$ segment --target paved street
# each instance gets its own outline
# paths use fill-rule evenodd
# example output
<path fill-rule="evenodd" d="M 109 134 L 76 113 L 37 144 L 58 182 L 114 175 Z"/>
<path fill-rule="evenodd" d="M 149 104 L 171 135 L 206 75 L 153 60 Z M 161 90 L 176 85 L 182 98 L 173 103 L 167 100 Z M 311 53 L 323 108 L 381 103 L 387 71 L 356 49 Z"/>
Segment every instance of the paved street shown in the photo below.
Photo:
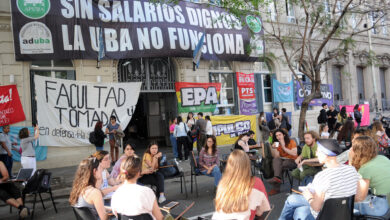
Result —
<path fill-rule="evenodd" d="M 48 195 L 43 195 L 46 210 L 43 210 L 42 205 L 39 201 L 36 204 L 35 219 L 74 219 L 74 214 L 68 202 L 69 192 L 70 192 L 73 178 L 76 168 L 76 166 L 63 168 L 51 169 L 53 176 L 52 184 L 54 197 L 58 212 L 56 215 L 52 204 Z M 189 200 L 195 201 L 195 205 L 185 216 L 187 217 L 210 216 L 214 209 L 213 200 L 215 195 L 213 183 L 213 179 L 206 176 L 202 176 L 198 177 L 198 181 L 199 197 L 196 197 L 195 190 L 191 195 L 190 190 L 190 178 L 189 173 L 190 167 L 189 162 L 182 162 L 181 164 L 187 174 L 186 178 L 186 182 Z M 282 193 L 276 196 L 270 197 L 271 203 L 275 205 L 275 207 L 271 214 L 270 219 L 277 219 L 280 213 L 289 190 L 287 181 L 282 187 Z M 180 180 L 168 180 L 165 182 L 166 194 L 168 200 L 180 200 L 185 199 L 185 195 L 180 193 Z M 3 202 L 0 207 L 0 219 L 18 219 L 17 210 L 13 209 L 13 213 L 9 213 L 9 206 L 5 206 Z M 224 147 L 219 149 L 221 154 L 227 153 L 230 151 L 230 147 Z M 27 206 L 31 208 L 33 197 L 27 197 Z M 160 149 L 170 157 L 170 148 L 162 148 Z M 270 188 L 269 184 L 265 183 L 267 190 L 271 189 Z"/>

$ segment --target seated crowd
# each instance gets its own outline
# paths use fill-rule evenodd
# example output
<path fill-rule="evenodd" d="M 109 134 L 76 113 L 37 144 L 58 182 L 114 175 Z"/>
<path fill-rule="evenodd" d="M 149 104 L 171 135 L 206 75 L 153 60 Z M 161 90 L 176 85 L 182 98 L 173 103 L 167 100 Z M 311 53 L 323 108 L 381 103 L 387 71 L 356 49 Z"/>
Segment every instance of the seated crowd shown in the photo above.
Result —
<path fill-rule="evenodd" d="M 226 166 L 222 174 L 219 165 L 219 155 L 215 135 L 207 136 L 204 144 L 199 153 L 198 164 L 200 173 L 214 178 L 214 184 L 217 189 L 215 199 L 215 212 L 212 219 L 253 219 L 272 209 L 268 197 L 280 193 L 284 173 L 288 172 L 294 178 L 300 180 L 302 193 L 289 195 L 280 214 L 279 219 L 316 219 L 328 199 L 349 197 L 354 196 L 354 215 L 363 215 L 382 216 L 389 210 L 390 186 L 390 159 L 380 154 L 389 147 L 390 142 L 381 124 L 375 122 L 371 130 L 361 128 L 357 130 L 350 126 L 350 120 L 346 120 L 344 125 L 340 126 L 337 137 L 332 131 L 330 135 L 328 126 L 321 126 L 320 135 L 314 131 L 308 131 L 304 133 L 304 141 L 299 148 L 295 140 L 289 137 L 288 131 L 283 128 L 272 131 L 262 129 L 262 134 L 266 136 L 260 144 L 253 140 L 254 131 L 239 136 L 226 162 Z M 116 216 L 121 215 L 132 217 L 144 214 L 149 215 L 154 219 L 164 219 L 163 215 L 158 206 L 166 200 L 164 189 L 164 176 L 160 168 L 162 156 L 157 144 L 153 142 L 148 147 L 141 159 L 135 153 L 135 145 L 127 144 L 122 155 L 114 165 L 111 174 L 107 170 L 110 166 L 110 154 L 105 151 L 98 151 L 90 157 L 81 162 L 76 173 L 69 201 L 74 208 L 87 207 L 98 219 L 108 219 L 107 208 Z M 262 147 L 264 156 L 265 143 L 269 143 L 270 153 L 272 157 L 272 167 L 273 177 L 268 180 L 272 187 L 268 194 L 261 179 L 252 175 L 250 157 L 252 153 L 251 149 Z M 8 202 L 24 212 L 24 207 L 15 193 L 7 196 L 13 199 Z M 156 190 L 152 190 L 149 186 L 154 186 Z"/>

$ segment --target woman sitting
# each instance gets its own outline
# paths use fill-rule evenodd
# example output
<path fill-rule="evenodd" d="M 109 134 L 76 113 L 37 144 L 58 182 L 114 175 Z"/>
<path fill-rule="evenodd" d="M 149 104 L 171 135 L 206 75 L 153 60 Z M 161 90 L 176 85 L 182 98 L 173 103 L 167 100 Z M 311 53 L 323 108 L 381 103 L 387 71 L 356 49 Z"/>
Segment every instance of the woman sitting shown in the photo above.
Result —
<path fill-rule="evenodd" d="M 386 148 L 389 148 L 390 143 L 390 139 L 389 138 L 386 134 L 385 130 L 383 127 L 382 123 L 379 121 L 375 121 L 372 126 L 372 132 L 376 139 L 373 140 L 378 144 L 379 148 L 379 153 L 383 154 L 384 153 Z"/>
<path fill-rule="evenodd" d="M 78 208 L 82 208 L 84 207 L 89 208 L 94 215 L 95 219 L 106 220 L 108 219 L 106 211 L 104 207 L 102 194 L 100 190 L 95 187 L 97 181 L 101 179 L 102 168 L 99 166 L 99 162 L 96 158 L 92 157 L 81 161 L 74 177 L 73 185 L 69 200 L 71 206 Z"/>
<path fill-rule="evenodd" d="M 110 176 L 108 171 L 106 170 L 110 167 L 110 163 L 111 161 L 109 153 L 106 151 L 96 151 L 92 156 L 96 158 L 98 161 L 102 171 L 101 177 L 102 175 L 102 177 L 101 181 L 98 181 L 96 187 L 100 189 L 101 189 L 102 192 L 104 196 L 104 199 L 110 199 L 113 193 L 119 186 L 115 179 Z"/>
<path fill-rule="evenodd" d="M 162 156 L 162 152 L 158 152 L 158 147 L 157 143 L 153 142 L 151 143 L 150 143 L 145 153 L 144 154 L 142 161 L 142 171 L 143 175 L 142 176 L 139 180 L 140 183 L 146 185 L 148 184 L 156 186 L 157 190 L 156 194 L 160 197 L 159 198 L 158 202 L 161 203 L 165 201 L 166 199 L 164 193 L 164 175 L 160 172 L 158 171 L 159 167 L 159 163 Z"/>
<path fill-rule="evenodd" d="M 341 146 L 343 145 L 346 147 L 342 150 L 347 150 L 351 147 L 351 143 L 353 135 L 355 131 L 354 125 L 354 121 L 350 120 L 347 120 L 343 126 L 341 127 L 340 131 L 337 136 L 337 140 L 338 142 Z"/>
<path fill-rule="evenodd" d="M 218 166 L 219 161 L 218 156 L 218 151 L 216 145 L 216 137 L 214 136 L 209 136 L 206 141 L 205 145 L 202 149 L 199 155 L 199 160 L 200 170 L 202 174 L 215 177 L 214 178 L 215 186 L 218 186 L 218 184 L 220 180 L 222 175 L 220 170 Z"/>
<path fill-rule="evenodd" d="M 354 214 L 376 216 L 383 216 L 389 208 L 389 200 L 385 200 L 390 198 L 390 174 L 389 170 L 390 164 L 390 160 L 384 156 L 378 155 L 378 149 L 376 144 L 372 138 L 368 136 L 361 136 L 355 138 L 352 143 L 352 147 L 349 152 L 350 160 L 350 164 L 356 168 L 361 177 L 359 181 L 358 188 L 355 198 L 355 208 L 358 212 Z M 369 188 L 376 197 L 369 194 Z"/>
<path fill-rule="evenodd" d="M 226 168 L 218 187 L 215 202 L 216 211 L 211 219 L 230 219 L 245 220 L 249 219 L 253 220 L 257 216 L 261 216 L 266 211 L 270 211 L 270 206 L 263 182 L 259 178 L 251 176 L 251 166 L 249 158 L 247 154 L 240 150 L 234 150 L 230 155 L 228 159 Z"/>
<path fill-rule="evenodd" d="M 112 197 L 111 203 L 111 207 L 114 214 L 118 217 L 118 213 L 127 216 L 135 216 L 143 214 L 147 214 L 152 215 L 153 219 L 162 220 L 163 216 L 156 201 L 156 197 L 151 189 L 147 187 L 143 186 L 137 184 L 137 181 L 141 174 L 141 166 L 142 168 L 141 160 L 137 157 L 129 157 L 122 163 L 121 168 L 122 172 L 121 173 L 125 180 L 123 185 L 119 187 Z"/>
<path fill-rule="evenodd" d="M 259 146 L 252 145 L 254 146 L 249 146 L 248 142 L 251 136 L 250 132 L 239 135 L 239 136 L 235 144 L 234 149 L 237 149 L 242 150 L 246 152 L 249 152 L 251 148 L 256 148 Z"/>
<path fill-rule="evenodd" d="M 118 184 L 118 182 L 117 178 L 120 173 L 120 167 L 122 162 L 129 157 L 134 156 L 135 154 L 135 145 L 130 143 L 127 143 L 125 149 L 124 148 L 124 153 L 118 160 L 115 164 L 111 172 L 111 176 Z"/>

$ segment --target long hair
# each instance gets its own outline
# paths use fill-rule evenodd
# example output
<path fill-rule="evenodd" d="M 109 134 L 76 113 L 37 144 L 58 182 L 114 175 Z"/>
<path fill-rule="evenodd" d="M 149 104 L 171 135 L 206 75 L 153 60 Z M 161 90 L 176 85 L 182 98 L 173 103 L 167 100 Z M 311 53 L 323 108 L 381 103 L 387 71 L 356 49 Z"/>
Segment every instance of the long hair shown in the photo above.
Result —
<path fill-rule="evenodd" d="M 359 104 L 357 104 L 354 106 L 354 110 L 359 110 Z"/>
<path fill-rule="evenodd" d="M 29 132 L 28 128 L 24 127 L 26 128 L 22 128 L 19 132 L 18 137 L 19 135 L 19 139 L 23 139 L 29 137 Z"/>
<path fill-rule="evenodd" d="M 158 146 L 158 143 L 155 141 L 151 141 L 148 145 L 146 150 L 145 153 L 151 154 L 150 148 L 154 145 Z"/>
<path fill-rule="evenodd" d="M 104 150 L 98 150 L 100 151 L 96 151 L 91 157 L 95 157 L 99 162 L 100 163 L 103 159 L 105 156 L 109 154 L 109 152 Z"/>
<path fill-rule="evenodd" d="M 242 133 L 242 135 L 241 133 L 235 143 L 237 144 L 242 138 L 242 137 L 246 136 L 250 136 L 249 133 Z"/>
<path fill-rule="evenodd" d="M 321 134 L 326 126 L 329 126 L 326 124 L 321 124 L 319 128 L 319 134 Z"/>
<path fill-rule="evenodd" d="M 349 134 L 352 139 L 352 137 L 353 135 L 355 130 L 354 125 L 354 121 L 348 119 L 342 127 L 337 137 L 337 141 L 344 141 L 348 136 Z"/>
<path fill-rule="evenodd" d="M 189 115 L 191 114 L 193 119 L 194 114 L 192 113 L 194 112 L 189 112 L 187 116 L 187 118 L 186 123 L 187 121 L 187 124 L 190 119 Z"/>
<path fill-rule="evenodd" d="M 70 205 L 72 205 L 76 204 L 78 199 L 80 195 L 84 193 L 84 192 L 88 186 L 92 186 L 95 187 L 96 181 L 96 179 L 94 175 L 94 170 L 98 168 L 99 164 L 99 162 L 95 157 L 91 157 L 82 161 L 81 161 L 75 174 L 73 185 L 70 195 L 69 200 Z"/>
<path fill-rule="evenodd" d="M 383 132 L 384 130 L 382 123 L 379 121 L 375 121 L 372 125 L 372 131 L 375 135 L 377 131 L 379 131 Z"/>
<path fill-rule="evenodd" d="M 340 114 L 342 118 L 347 118 L 347 116 L 346 107 L 342 107 L 340 111 Z"/>
<path fill-rule="evenodd" d="M 103 125 L 102 121 L 98 121 L 95 126 L 94 130 L 95 132 L 102 129 Z"/>
<path fill-rule="evenodd" d="M 354 154 L 352 158 L 350 158 L 351 165 L 355 167 L 357 171 L 358 170 L 362 167 L 361 166 L 373 159 L 373 158 L 377 156 L 378 152 L 378 148 L 376 143 L 375 142 L 371 137 L 367 136 L 360 136 L 355 138 L 352 142 L 352 147 Z"/>
<path fill-rule="evenodd" d="M 183 121 L 181 116 L 178 116 L 177 119 L 177 124 L 179 124 Z"/>
<path fill-rule="evenodd" d="M 240 150 L 234 150 L 230 155 L 228 159 L 225 171 L 220 182 L 219 183 L 216 195 L 215 206 L 217 211 L 222 211 L 226 213 L 242 212 L 248 210 L 249 206 L 249 195 L 252 189 L 254 182 L 254 180 L 251 175 L 251 166 L 250 161 L 248 155 L 244 151 Z"/>
<path fill-rule="evenodd" d="M 210 137 L 213 141 L 212 150 L 212 155 L 215 155 L 217 150 L 216 137 L 213 135 L 211 135 L 207 137 L 206 140 L 204 147 L 206 153 L 208 153 L 209 148 L 207 144 L 207 141 Z"/>
<path fill-rule="evenodd" d="M 276 142 L 277 141 L 276 134 L 277 132 L 281 132 L 284 136 L 284 140 L 287 147 L 288 144 L 289 146 L 290 140 L 288 133 L 287 134 L 286 130 L 282 129 L 276 129 L 278 130 L 274 131 L 273 136 L 273 142 Z"/>

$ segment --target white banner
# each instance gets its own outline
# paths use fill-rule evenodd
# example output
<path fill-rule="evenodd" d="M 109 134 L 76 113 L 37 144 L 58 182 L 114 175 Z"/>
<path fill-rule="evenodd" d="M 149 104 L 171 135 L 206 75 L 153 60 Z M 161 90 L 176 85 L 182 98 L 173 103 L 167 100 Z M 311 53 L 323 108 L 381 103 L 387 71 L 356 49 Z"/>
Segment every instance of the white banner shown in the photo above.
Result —
<path fill-rule="evenodd" d="M 81 81 L 65 80 L 39 76 L 35 75 L 35 84 L 37 104 L 37 116 L 40 133 L 40 144 L 44 146 L 81 146 L 90 145 L 89 140 L 89 134 L 94 128 L 97 121 L 102 120 L 105 129 L 111 115 L 115 116 L 122 129 L 125 129 L 130 121 L 138 100 L 142 82 L 122 83 L 93 83 Z"/>

